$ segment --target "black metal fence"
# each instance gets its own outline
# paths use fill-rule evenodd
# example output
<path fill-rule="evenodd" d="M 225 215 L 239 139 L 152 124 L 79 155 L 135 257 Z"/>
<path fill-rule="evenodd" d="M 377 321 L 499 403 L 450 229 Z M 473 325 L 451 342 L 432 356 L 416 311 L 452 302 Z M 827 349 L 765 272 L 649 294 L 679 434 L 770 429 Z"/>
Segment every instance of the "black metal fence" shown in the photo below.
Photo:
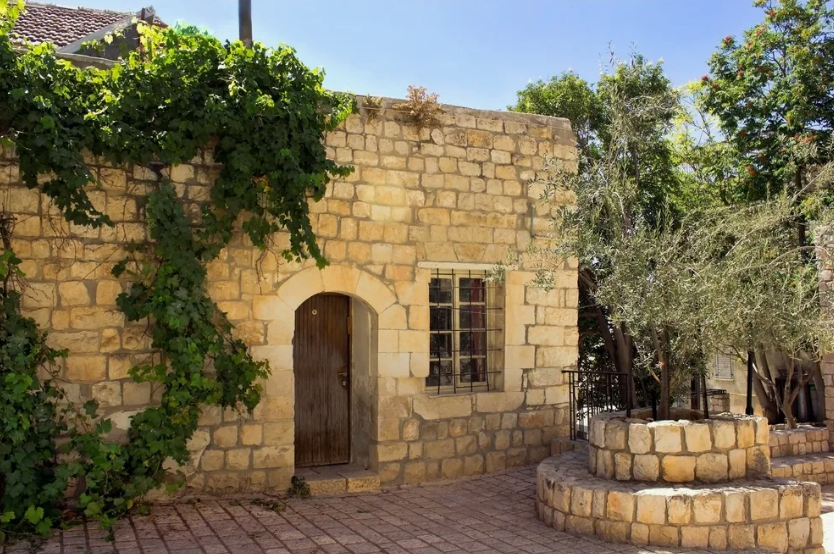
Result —
<path fill-rule="evenodd" d="M 632 406 L 632 380 L 628 373 L 608 372 L 565 371 L 569 376 L 570 428 L 571 440 L 587 440 L 591 417 L 599 413 L 625 410 L 629 417 Z"/>
<path fill-rule="evenodd" d="M 631 409 L 638 407 L 651 408 L 651 417 L 657 420 L 659 396 L 654 381 L 647 379 L 639 383 L 638 390 L 634 390 L 634 381 L 628 373 L 605 371 L 573 371 L 564 371 L 568 375 L 569 393 L 569 423 L 571 440 L 587 440 L 590 421 L 593 416 L 603 412 L 625 411 L 627 417 L 631 417 Z M 706 379 L 704 375 L 693 378 L 690 400 L 690 408 L 703 411 L 704 418 L 710 418 L 709 398 L 728 394 L 722 389 L 707 389 Z"/>

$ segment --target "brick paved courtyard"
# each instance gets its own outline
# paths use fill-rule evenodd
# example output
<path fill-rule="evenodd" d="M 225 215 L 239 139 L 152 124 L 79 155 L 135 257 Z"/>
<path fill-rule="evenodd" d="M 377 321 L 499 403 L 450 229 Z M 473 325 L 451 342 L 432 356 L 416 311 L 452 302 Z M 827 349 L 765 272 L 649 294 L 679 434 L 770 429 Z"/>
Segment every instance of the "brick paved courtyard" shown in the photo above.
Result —
<path fill-rule="evenodd" d="M 250 554 L 413 553 L 417 554 L 500 553 L 594 553 L 682 552 L 666 549 L 642 549 L 571 536 L 547 527 L 536 519 L 533 508 L 535 468 L 530 467 L 447 485 L 407 489 L 381 493 L 290 501 L 285 511 L 278 513 L 249 502 L 205 500 L 154 507 L 150 516 L 138 516 L 122 522 L 117 527 L 115 544 L 104 541 L 104 534 L 94 526 L 74 528 L 55 536 L 37 551 L 42 554 Z M 32 552 L 26 544 L 5 549 L 5 554 Z M 833 486 L 828 488 L 827 505 L 834 497 Z"/>

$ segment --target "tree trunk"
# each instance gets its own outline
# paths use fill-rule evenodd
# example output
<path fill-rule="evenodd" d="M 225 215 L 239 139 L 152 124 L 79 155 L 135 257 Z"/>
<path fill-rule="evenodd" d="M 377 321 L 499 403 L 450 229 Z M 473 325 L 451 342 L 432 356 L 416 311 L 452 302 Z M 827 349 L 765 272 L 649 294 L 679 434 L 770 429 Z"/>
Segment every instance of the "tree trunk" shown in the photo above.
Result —
<path fill-rule="evenodd" d="M 636 407 L 638 403 L 637 398 L 637 384 L 634 380 L 633 373 L 633 342 L 625 323 L 612 325 L 601 305 L 594 303 L 592 309 L 597 325 L 598 332 L 603 341 L 607 353 L 616 371 L 620 373 L 626 373 L 632 381 L 631 392 L 632 396 L 631 401 L 632 407 Z M 584 294 L 587 298 L 592 299 L 595 287 L 593 275 L 586 267 L 579 271 L 579 281 L 580 295 Z"/>
<path fill-rule="evenodd" d="M 785 403 L 783 406 L 783 413 L 786 419 L 786 423 L 789 429 L 793 429 L 797 428 L 797 422 L 792 412 L 792 408 L 791 408 L 789 403 Z"/>
<path fill-rule="evenodd" d="M 671 369 L 669 365 L 669 357 L 666 349 L 668 340 L 665 331 L 659 333 L 655 330 L 651 330 L 654 347 L 658 358 L 658 364 L 660 368 L 660 387 L 661 389 L 657 415 L 659 420 L 668 420 L 670 417 L 671 389 Z"/>
<path fill-rule="evenodd" d="M 690 387 L 690 409 L 697 410 L 701 409 L 701 398 L 702 394 L 701 387 L 701 378 L 698 376 L 692 377 Z"/>
<path fill-rule="evenodd" d="M 670 369 L 668 365 L 664 364 L 661 369 L 661 391 L 658 409 L 658 420 L 666 420 L 670 419 L 670 407 L 671 401 L 670 380 Z"/>
<path fill-rule="evenodd" d="M 631 390 L 631 403 L 632 407 L 638 406 L 637 391 L 637 384 L 634 379 L 633 370 L 633 366 L 634 348 L 632 339 L 625 324 L 621 323 L 619 326 L 615 326 L 613 335 L 616 351 L 615 366 L 619 372 L 628 374 L 628 379 L 632 379 Z"/>
<path fill-rule="evenodd" d="M 616 347 L 616 355 L 615 364 L 619 372 L 631 373 L 633 361 L 633 349 L 632 340 L 624 323 L 614 327 L 614 339 Z"/>
<path fill-rule="evenodd" d="M 761 404 L 763 409 L 763 413 L 768 417 L 769 423 L 773 424 L 777 422 L 779 413 L 781 412 L 781 403 L 774 379 L 771 374 L 765 351 L 760 348 L 754 350 L 756 376 L 755 374 L 754 389 Z"/>
<path fill-rule="evenodd" d="M 794 391 L 792 387 L 793 376 L 795 372 L 795 360 L 787 356 L 786 358 L 785 384 L 781 396 L 780 407 L 786 419 L 786 423 L 790 429 L 796 428 L 797 424 L 795 416 L 793 414 L 793 404 L 800 390 L 803 386 L 803 380 L 801 374 L 797 380 L 797 389 Z"/>
<path fill-rule="evenodd" d="M 759 375 L 754 375 L 754 391 L 761 406 L 763 415 L 767 418 L 770 424 L 775 424 L 778 418 L 779 409 L 776 403 L 768 393 L 766 386 L 758 376 Z"/>
<path fill-rule="evenodd" d="M 808 245 L 807 230 L 807 220 L 804 214 L 797 204 L 795 212 L 796 216 L 797 241 L 800 248 L 802 262 L 807 263 L 812 262 L 812 252 L 805 247 Z M 804 178 L 803 180 L 804 167 L 800 165 L 797 169 L 794 178 L 794 182 L 795 194 L 797 194 L 797 203 L 800 205 L 805 195 L 802 193 Z"/>
<path fill-rule="evenodd" d="M 785 417 L 787 425 L 790 429 L 794 429 L 797 425 L 795 417 L 793 414 L 793 409 L 791 399 L 791 386 L 789 381 L 786 381 L 784 392 L 780 406 L 782 412 Z"/>
<path fill-rule="evenodd" d="M 251 4 L 251 0 L 239 0 L 239 38 L 247 48 L 251 48 L 253 40 L 252 29 Z"/>

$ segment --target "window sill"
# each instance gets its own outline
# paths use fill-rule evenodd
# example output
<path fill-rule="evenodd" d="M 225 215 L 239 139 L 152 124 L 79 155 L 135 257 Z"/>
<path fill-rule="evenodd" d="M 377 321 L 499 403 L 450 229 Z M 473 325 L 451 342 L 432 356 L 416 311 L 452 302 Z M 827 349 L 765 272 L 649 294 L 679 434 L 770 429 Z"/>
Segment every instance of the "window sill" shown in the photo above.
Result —
<path fill-rule="evenodd" d="M 489 390 L 484 386 L 482 387 L 475 387 L 471 390 L 467 387 L 460 387 L 456 390 L 449 388 L 442 388 L 439 390 L 435 387 L 426 387 L 423 392 L 428 396 L 433 397 L 447 397 L 452 396 L 457 397 L 467 395 L 495 393 L 499 393 L 503 391 L 497 390 L 491 386 Z"/>

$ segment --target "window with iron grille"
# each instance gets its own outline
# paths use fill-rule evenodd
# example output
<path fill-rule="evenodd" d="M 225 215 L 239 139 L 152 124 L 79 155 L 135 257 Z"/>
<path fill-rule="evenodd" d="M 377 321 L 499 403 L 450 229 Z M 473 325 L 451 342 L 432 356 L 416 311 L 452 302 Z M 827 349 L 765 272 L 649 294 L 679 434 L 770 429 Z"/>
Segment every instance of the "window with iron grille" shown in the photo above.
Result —
<path fill-rule="evenodd" d="M 496 390 L 500 385 L 500 371 L 503 361 L 503 336 L 501 326 L 502 319 L 503 291 L 499 284 L 487 279 L 485 271 L 458 270 L 433 270 L 429 286 L 430 326 L 430 348 L 429 375 L 425 381 L 428 392 L 447 393 Z"/>
<path fill-rule="evenodd" d="M 716 379 L 723 380 L 734 380 L 732 364 L 732 357 L 725 355 L 717 355 L 715 359 L 715 371 Z"/>

